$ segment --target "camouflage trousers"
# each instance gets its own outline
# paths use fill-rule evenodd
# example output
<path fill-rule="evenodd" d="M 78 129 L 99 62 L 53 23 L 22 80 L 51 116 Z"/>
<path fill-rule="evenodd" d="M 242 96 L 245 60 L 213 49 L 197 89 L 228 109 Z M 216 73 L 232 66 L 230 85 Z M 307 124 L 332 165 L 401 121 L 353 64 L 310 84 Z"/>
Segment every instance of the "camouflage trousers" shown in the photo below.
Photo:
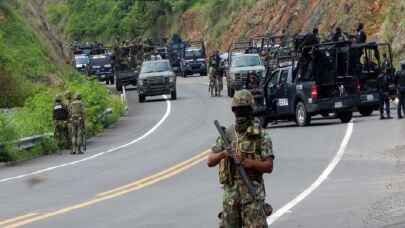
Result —
<path fill-rule="evenodd" d="M 56 120 L 54 126 L 54 137 L 58 148 L 66 148 L 68 144 L 69 140 L 67 140 L 68 132 L 68 128 L 67 121 Z"/>
<path fill-rule="evenodd" d="M 264 209 L 265 199 L 265 191 L 264 184 L 255 181 L 251 182 L 256 186 L 258 193 L 256 199 L 253 199 L 249 194 L 247 189 L 245 185 L 242 181 L 238 180 L 232 186 L 224 185 L 223 206 L 222 221 L 221 219 L 220 228 L 266 228 L 268 227 L 265 213 Z"/>
<path fill-rule="evenodd" d="M 83 143 L 83 134 L 84 132 L 82 128 L 81 120 L 79 119 L 75 120 L 72 120 L 71 123 L 71 129 L 70 134 L 71 132 L 71 137 L 72 153 L 74 154 L 84 152 L 82 151 Z"/>

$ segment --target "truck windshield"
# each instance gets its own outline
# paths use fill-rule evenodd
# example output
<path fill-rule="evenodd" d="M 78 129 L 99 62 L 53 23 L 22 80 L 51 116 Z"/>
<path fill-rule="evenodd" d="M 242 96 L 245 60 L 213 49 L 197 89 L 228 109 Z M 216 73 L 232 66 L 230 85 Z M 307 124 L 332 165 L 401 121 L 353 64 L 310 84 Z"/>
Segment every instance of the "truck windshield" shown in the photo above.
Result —
<path fill-rule="evenodd" d="M 142 67 L 141 73 L 147 73 L 160 72 L 169 71 L 170 70 L 170 66 L 168 62 L 155 62 L 151 61 L 153 62 L 145 62 Z"/>
<path fill-rule="evenodd" d="M 230 64 L 234 67 L 244 67 L 261 65 L 261 62 L 259 56 L 253 55 L 239 55 L 241 56 L 236 56 L 232 58 L 232 64 Z"/>
<path fill-rule="evenodd" d="M 93 65 L 101 65 L 110 64 L 109 59 L 107 56 L 94 56 L 93 58 L 92 56 L 91 63 Z"/>
<path fill-rule="evenodd" d="M 202 58 L 202 54 L 201 50 L 186 50 L 185 53 L 185 58 L 187 59 L 198 58 Z"/>
<path fill-rule="evenodd" d="M 78 56 L 80 57 L 75 57 L 75 62 L 78 64 L 89 64 L 89 60 L 88 57 L 82 56 Z"/>

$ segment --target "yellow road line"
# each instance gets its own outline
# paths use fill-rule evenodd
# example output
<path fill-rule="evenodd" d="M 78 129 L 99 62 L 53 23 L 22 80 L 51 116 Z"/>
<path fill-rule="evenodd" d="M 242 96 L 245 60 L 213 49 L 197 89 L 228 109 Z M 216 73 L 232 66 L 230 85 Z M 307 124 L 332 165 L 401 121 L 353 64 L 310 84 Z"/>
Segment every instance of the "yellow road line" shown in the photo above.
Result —
<path fill-rule="evenodd" d="M 193 162 L 202 158 L 206 157 L 209 151 L 206 151 L 190 159 L 180 163 L 172 167 L 160 172 L 150 176 L 137 181 L 114 189 L 112 190 L 97 194 L 97 197 L 101 197 L 107 195 L 120 191 L 137 186 L 141 186 L 148 182 L 156 179 L 167 174 L 168 174 L 172 173 Z"/>
<path fill-rule="evenodd" d="M 0 226 L 1 226 L 12 223 L 18 221 L 28 218 L 32 217 L 38 214 L 36 213 L 31 213 L 24 215 L 9 219 L 2 221 L 0 221 Z"/>
<path fill-rule="evenodd" d="M 140 189 L 144 188 L 153 184 L 169 178 L 174 176 L 188 169 L 206 159 L 208 155 L 209 150 L 181 163 L 156 174 L 150 176 L 137 181 L 109 191 L 96 195 L 96 198 L 75 205 L 60 209 L 56 211 L 48 213 L 34 217 L 29 217 L 28 219 L 21 221 L 21 219 L 16 221 L 15 223 L 10 224 L 5 228 L 12 228 L 19 227 L 38 221 L 42 220 L 59 215 L 67 213 L 71 211 L 87 207 L 103 201 L 121 196 Z"/>

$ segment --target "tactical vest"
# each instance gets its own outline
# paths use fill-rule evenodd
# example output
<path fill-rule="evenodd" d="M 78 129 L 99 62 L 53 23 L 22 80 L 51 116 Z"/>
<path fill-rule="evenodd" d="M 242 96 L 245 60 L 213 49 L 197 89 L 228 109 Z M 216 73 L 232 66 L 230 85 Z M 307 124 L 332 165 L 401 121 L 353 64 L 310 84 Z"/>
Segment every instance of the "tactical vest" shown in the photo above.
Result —
<path fill-rule="evenodd" d="M 225 131 L 228 138 L 232 143 L 232 148 L 236 153 L 240 154 L 242 159 L 263 160 L 262 153 L 262 144 L 263 140 L 260 128 L 254 127 L 253 126 L 249 127 L 245 133 L 237 133 L 233 125 Z M 219 180 L 221 184 L 226 184 L 233 185 L 234 181 L 241 178 L 234 165 L 229 159 L 222 159 L 219 165 Z M 246 169 L 246 172 L 250 179 L 250 180 L 254 180 L 259 182 L 263 182 L 262 176 L 263 174 L 259 172 L 254 170 Z"/>
<path fill-rule="evenodd" d="M 56 104 L 54 107 L 53 111 L 53 115 L 55 120 L 63 121 L 68 119 L 68 111 L 64 105 L 60 104 Z"/>
<path fill-rule="evenodd" d="M 78 119 L 83 117 L 83 110 L 82 103 L 80 101 L 76 100 L 72 102 L 70 106 L 70 112 L 72 119 Z"/>

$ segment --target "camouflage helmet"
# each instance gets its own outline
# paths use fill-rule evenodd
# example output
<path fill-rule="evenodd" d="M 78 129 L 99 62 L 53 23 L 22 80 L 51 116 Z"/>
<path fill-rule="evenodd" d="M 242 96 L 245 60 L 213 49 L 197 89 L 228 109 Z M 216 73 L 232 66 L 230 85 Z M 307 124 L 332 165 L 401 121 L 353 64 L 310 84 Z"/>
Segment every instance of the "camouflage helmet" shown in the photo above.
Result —
<path fill-rule="evenodd" d="M 234 95 L 232 102 L 232 108 L 244 106 L 253 107 L 254 103 L 254 98 L 250 91 L 243 89 L 244 90 L 237 91 Z"/>
<path fill-rule="evenodd" d="M 72 99 L 72 95 L 71 91 L 67 90 L 69 91 L 67 91 L 64 93 L 64 97 L 69 100 Z"/>
<path fill-rule="evenodd" d="M 56 95 L 54 100 L 56 101 L 54 102 L 62 102 L 62 95 L 60 94 L 58 94 Z"/>
<path fill-rule="evenodd" d="M 80 93 L 76 93 L 74 97 L 75 100 L 81 100 L 81 94 Z"/>

